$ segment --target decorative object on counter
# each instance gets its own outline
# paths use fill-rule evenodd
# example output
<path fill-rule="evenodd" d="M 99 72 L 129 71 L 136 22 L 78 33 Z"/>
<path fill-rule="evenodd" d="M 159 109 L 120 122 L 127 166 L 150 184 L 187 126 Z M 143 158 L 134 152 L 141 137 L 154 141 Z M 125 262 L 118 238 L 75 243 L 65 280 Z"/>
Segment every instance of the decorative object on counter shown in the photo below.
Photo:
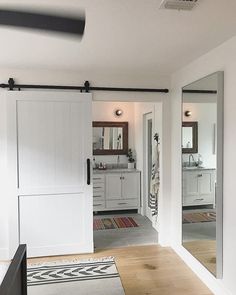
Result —
<path fill-rule="evenodd" d="M 201 167 L 203 163 L 202 159 L 202 155 L 200 154 L 198 154 L 198 158 L 197 165 L 199 167 Z"/>
<path fill-rule="evenodd" d="M 160 155 L 159 146 L 160 142 L 159 141 L 159 134 L 155 132 L 154 139 L 156 143 L 156 144 L 154 148 L 152 163 L 151 179 L 150 188 L 149 200 L 148 205 L 152 212 L 152 216 L 157 216 L 158 214 L 158 200 L 159 196 L 160 180 L 160 166 L 159 159 Z"/>
<path fill-rule="evenodd" d="M 120 117 L 123 115 L 123 110 L 119 109 L 116 109 L 114 112 L 115 116 Z"/>
<path fill-rule="evenodd" d="M 135 158 L 134 160 L 132 149 L 129 149 L 127 154 L 128 160 L 128 169 L 134 169 Z"/>
<path fill-rule="evenodd" d="M 93 169 L 96 169 L 96 161 L 94 156 L 93 159 Z"/>
<path fill-rule="evenodd" d="M 41 295 L 58 294 L 58 295 L 67 294 L 78 294 L 78 290 L 80 295 L 92 294 L 105 295 L 109 295 L 111 289 L 113 290 L 112 294 L 117 295 L 125 295 L 121 282 L 120 277 L 113 257 L 105 257 L 103 258 L 95 259 L 77 260 L 69 261 L 67 260 L 44 263 L 33 265 L 28 265 L 27 272 L 28 286 L 29 294 Z"/>
<path fill-rule="evenodd" d="M 98 166 L 98 169 L 101 170 L 106 170 L 107 168 L 106 163 L 104 163 L 100 162 Z"/>
<path fill-rule="evenodd" d="M 102 230 L 111 229 L 126 228 L 135 227 L 139 227 L 139 226 L 134 219 L 135 218 L 129 217 L 119 217 L 115 218 L 95 218 L 93 223 L 94 229 L 95 230 Z"/>

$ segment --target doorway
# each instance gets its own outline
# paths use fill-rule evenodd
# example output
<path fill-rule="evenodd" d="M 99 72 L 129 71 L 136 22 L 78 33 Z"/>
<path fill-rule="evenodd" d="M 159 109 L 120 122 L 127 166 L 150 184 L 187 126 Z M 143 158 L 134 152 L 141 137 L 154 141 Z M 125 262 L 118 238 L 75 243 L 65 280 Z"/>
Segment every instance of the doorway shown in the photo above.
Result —
<path fill-rule="evenodd" d="M 93 101 L 92 105 L 93 133 L 93 155 L 94 159 L 93 182 L 94 229 L 94 239 L 95 249 L 114 248 L 128 246 L 154 244 L 158 244 L 158 232 L 153 228 L 151 211 L 148 205 L 148 193 L 150 185 L 152 161 L 153 129 L 153 116 L 155 103 L 147 102 L 135 102 Z M 121 150 L 121 148 L 127 151 L 131 150 L 135 166 L 131 169 L 128 162 L 127 152 Z M 120 134 L 121 143 L 120 150 L 114 147 L 114 134 Z M 116 116 L 116 109 L 120 110 L 121 116 Z M 145 195 L 143 187 L 144 180 L 146 184 L 145 189 Z M 110 145 L 106 145 L 103 143 L 108 142 L 108 137 Z M 145 130 L 144 127 L 144 117 L 145 119 Z M 143 158 L 145 154 L 145 162 Z"/>

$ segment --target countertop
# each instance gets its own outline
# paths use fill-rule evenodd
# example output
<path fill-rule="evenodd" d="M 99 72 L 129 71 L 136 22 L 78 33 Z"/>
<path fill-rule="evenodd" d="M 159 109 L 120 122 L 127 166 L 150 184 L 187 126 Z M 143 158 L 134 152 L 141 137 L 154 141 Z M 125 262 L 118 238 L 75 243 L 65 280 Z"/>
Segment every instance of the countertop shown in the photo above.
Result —
<path fill-rule="evenodd" d="M 182 167 L 183 171 L 194 171 L 198 170 L 196 171 L 207 170 L 216 170 L 216 168 L 202 167 L 189 167 L 191 168 L 187 167 L 183 167 L 183 169 Z"/>
<path fill-rule="evenodd" d="M 98 174 L 113 173 L 129 173 L 140 172 L 140 170 L 134 169 L 122 168 L 120 169 L 107 169 L 105 170 L 93 169 L 93 174 Z"/>

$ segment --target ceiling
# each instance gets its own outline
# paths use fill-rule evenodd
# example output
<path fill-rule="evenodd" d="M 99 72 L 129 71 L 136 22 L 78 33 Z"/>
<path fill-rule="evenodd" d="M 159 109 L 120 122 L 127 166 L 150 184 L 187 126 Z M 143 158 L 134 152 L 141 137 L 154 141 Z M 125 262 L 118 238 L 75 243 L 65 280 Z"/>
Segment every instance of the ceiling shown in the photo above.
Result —
<path fill-rule="evenodd" d="M 0 28 L 1 47 L 0 52 L 0 67 L 68 70 L 79 71 L 105 71 L 115 73 L 137 73 L 159 75 L 168 75 L 232 37 L 236 34 L 236 0 L 200 0 L 198 5 L 192 12 L 159 9 L 161 0 L 46 0 L 37 1 L 33 0 L 0 0 L 0 7 L 23 8 L 44 10 L 48 12 L 52 11 L 65 12 L 72 14 L 78 14 L 84 9 L 86 14 L 86 27 L 84 36 L 81 40 L 66 36 L 4 27 Z"/>

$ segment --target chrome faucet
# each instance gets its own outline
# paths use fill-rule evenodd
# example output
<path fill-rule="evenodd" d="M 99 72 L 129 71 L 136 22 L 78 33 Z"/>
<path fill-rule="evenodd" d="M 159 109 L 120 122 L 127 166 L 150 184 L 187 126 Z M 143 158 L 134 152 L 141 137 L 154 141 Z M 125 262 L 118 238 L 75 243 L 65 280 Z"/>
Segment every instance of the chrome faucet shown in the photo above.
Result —
<path fill-rule="evenodd" d="M 193 155 L 194 154 L 190 154 L 189 157 L 189 167 L 191 167 L 191 157 L 194 163 L 195 161 Z"/>

